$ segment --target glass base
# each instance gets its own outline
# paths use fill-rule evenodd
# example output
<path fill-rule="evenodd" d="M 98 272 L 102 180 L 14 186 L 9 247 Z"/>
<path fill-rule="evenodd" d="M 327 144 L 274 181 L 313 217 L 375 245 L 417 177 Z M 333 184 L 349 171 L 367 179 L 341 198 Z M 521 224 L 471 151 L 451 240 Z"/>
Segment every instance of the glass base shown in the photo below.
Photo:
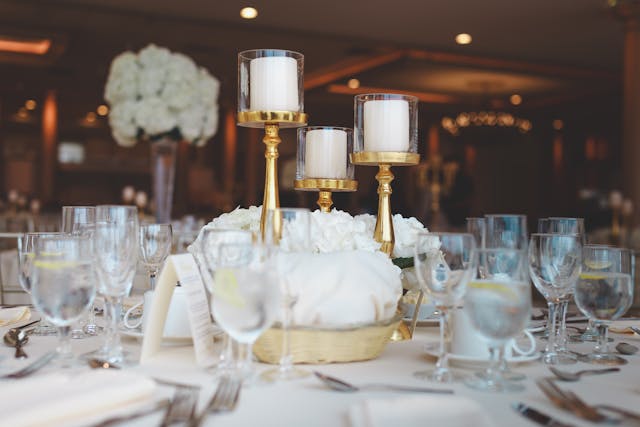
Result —
<path fill-rule="evenodd" d="M 584 356 L 579 359 L 582 361 L 588 363 L 602 365 L 608 365 L 612 366 L 623 365 L 627 364 L 629 362 L 627 360 L 613 353 L 592 353 Z"/>
<path fill-rule="evenodd" d="M 113 355 L 109 356 L 105 351 L 106 350 L 102 347 L 97 350 L 82 354 L 79 357 L 80 360 L 87 362 L 92 359 L 97 359 L 103 361 L 108 362 L 119 367 L 131 367 L 137 365 L 139 361 L 133 358 L 131 352 L 123 350 L 121 355 Z"/>
<path fill-rule="evenodd" d="M 418 379 L 434 382 L 441 383 L 452 383 L 460 381 L 463 377 L 449 369 L 435 369 L 433 370 L 418 371 L 413 373 L 413 376 Z"/>
<path fill-rule="evenodd" d="M 544 364 L 557 365 L 564 365 L 573 364 L 577 363 L 578 359 L 577 355 L 568 352 L 562 351 L 564 352 L 548 352 L 542 355 L 542 361 Z"/>
<path fill-rule="evenodd" d="M 71 331 L 71 339 L 85 339 L 98 336 L 104 332 L 104 328 L 96 325 L 87 325 L 80 329 L 75 329 Z"/>
<path fill-rule="evenodd" d="M 527 378 L 525 374 L 519 372 L 513 371 L 508 368 L 505 370 L 500 370 L 500 374 L 505 380 L 510 381 L 521 381 Z M 486 370 L 481 372 L 476 372 L 475 375 L 482 379 L 487 379 Z"/>
<path fill-rule="evenodd" d="M 58 332 L 57 328 L 51 325 L 47 324 L 42 324 L 42 323 L 37 326 L 31 330 L 29 331 L 29 335 L 38 336 L 55 336 L 59 333 Z"/>
<path fill-rule="evenodd" d="M 525 390 L 525 387 L 522 383 L 510 381 L 506 379 L 500 378 L 488 379 L 485 372 L 475 374 L 477 375 L 469 377 L 463 382 L 469 387 L 476 390 L 492 392 L 517 392 Z"/>
<path fill-rule="evenodd" d="M 279 367 L 274 368 L 263 371 L 260 375 L 261 379 L 268 382 L 287 381 L 299 379 L 307 377 L 311 374 L 310 371 L 299 368 L 295 366 L 292 366 L 286 369 L 282 369 Z"/>

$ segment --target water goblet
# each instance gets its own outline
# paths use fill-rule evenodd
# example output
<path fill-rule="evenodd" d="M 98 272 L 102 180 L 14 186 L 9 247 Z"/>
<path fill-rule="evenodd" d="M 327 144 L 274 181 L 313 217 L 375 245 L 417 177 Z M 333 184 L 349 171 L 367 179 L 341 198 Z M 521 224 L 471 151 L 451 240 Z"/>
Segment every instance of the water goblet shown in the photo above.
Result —
<path fill-rule="evenodd" d="M 424 292 L 428 293 L 438 309 L 440 324 L 440 346 L 438 359 L 434 371 L 421 371 L 414 373 L 415 377 L 448 384 L 454 380 L 453 375 L 448 365 L 448 356 L 450 352 L 451 336 L 449 317 L 449 311 L 462 302 L 468 281 L 473 278 L 475 271 L 475 239 L 471 234 L 455 233 L 420 233 L 417 237 L 414 253 L 414 263 L 419 285 Z"/>
<path fill-rule="evenodd" d="M 172 246 L 172 228 L 171 224 L 144 224 L 140 226 L 139 241 L 139 253 L 140 261 L 146 269 L 149 276 L 150 284 L 150 289 L 153 291 L 155 287 L 156 278 L 159 271 L 169 254 Z"/>
<path fill-rule="evenodd" d="M 264 371 L 261 376 L 267 381 L 290 380 L 309 376 L 310 372 L 295 366 L 292 359 L 290 344 L 290 329 L 292 321 L 292 311 L 298 299 L 294 292 L 290 277 L 295 260 L 288 254 L 309 252 L 311 249 L 310 232 L 311 215 L 309 209 L 297 208 L 277 208 L 267 212 L 264 240 L 278 246 L 278 250 L 274 251 L 275 264 L 283 302 L 282 319 L 282 350 L 278 367 Z"/>
<path fill-rule="evenodd" d="M 525 215 L 505 214 L 490 214 L 485 216 L 485 248 L 499 248 L 526 249 L 528 244 L 528 239 L 527 218 Z"/>
<path fill-rule="evenodd" d="M 61 232 L 73 235 L 77 235 L 92 236 L 95 225 L 95 219 L 96 211 L 94 206 L 63 206 L 62 211 Z M 87 319 L 81 319 L 80 324 L 84 323 L 81 328 L 72 329 L 72 338 L 77 339 L 82 339 L 98 335 L 103 332 L 103 328 L 96 324 L 94 305 L 89 310 Z"/>
<path fill-rule="evenodd" d="M 213 295 L 213 289 L 215 272 L 219 264 L 218 258 L 220 245 L 224 243 L 245 244 L 251 244 L 253 240 L 253 235 L 249 230 L 205 228 L 202 232 L 202 236 L 195 242 L 199 244 L 199 248 L 195 248 L 190 252 L 193 254 L 202 276 L 206 287 L 210 294 Z M 225 332 L 223 346 L 216 369 L 221 374 L 228 370 L 232 369 L 234 364 L 233 355 L 233 340 Z"/>
<path fill-rule="evenodd" d="M 108 321 L 104 346 L 95 354 L 112 363 L 128 364 L 132 362 L 123 350 L 118 326 L 120 321 L 123 299 L 130 292 L 136 268 L 138 251 L 138 212 L 135 206 L 102 205 L 96 207 L 96 224 L 94 233 L 93 244 L 97 274 L 99 279 L 99 291 L 105 298 L 105 311 Z"/>
<path fill-rule="evenodd" d="M 32 278 L 34 271 L 34 265 L 36 247 L 39 240 L 43 238 L 53 238 L 61 236 L 63 233 L 53 232 L 36 232 L 34 233 L 25 233 L 18 241 L 18 279 L 19 283 L 25 292 L 32 295 Z M 40 323 L 32 330 L 31 335 L 38 336 L 51 336 L 57 334 L 57 330 L 44 316 Z"/>
<path fill-rule="evenodd" d="M 608 327 L 610 323 L 623 315 L 629 308 L 633 301 L 632 259 L 633 255 L 630 250 L 618 248 L 588 245 L 583 248 L 582 271 L 576 284 L 574 297 L 576 304 L 582 313 L 590 319 L 595 321 L 595 325 L 598 332 L 598 339 L 593 352 L 579 359 L 590 363 L 610 365 L 618 365 L 627 364 L 626 360 L 609 351 L 608 344 Z"/>
<path fill-rule="evenodd" d="M 549 309 L 549 318 L 550 324 L 549 336 L 542 362 L 549 364 L 567 364 L 576 363 L 577 357 L 568 351 L 563 337 L 566 332 L 566 309 L 579 275 L 581 267 L 582 249 L 582 241 L 580 236 L 576 234 L 550 234 L 536 233 L 531 236 L 528 254 L 529 262 L 529 273 L 534 285 L 547 301 Z"/>
<path fill-rule="evenodd" d="M 480 249 L 485 247 L 486 231 L 486 222 L 485 218 L 481 217 L 467 217 L 466 220 L 466 231 L 474 236 L 476 243 L 476 248 Z"/>
<path fill-rule="evenodd" d="M 504 392 L 524 390 L 522 383 L 511 381 L 503 376 L 500 367 L 505 357 L 505 345 L 523 331 L 529 320 L 531 308 L 531 292 L 526 272 L 526 251 L 518 249 L 492 248 L 478 250 L 478 277 L 468 283 L 464 301 L 464 307 L 474 328 L 488 343 L 490 354 L 490 364 L 484 372 L 466 380 L 466 384 L 472 388 L 488 391 Z"/>
<path fill-rule="evenodd" d="M 255 375 L 252 364 L 252 346 L 256 339 L 270 326 L 277 316 L 280 299 L 280 289 L 276 273 L 270 253 L 270 248 L 262 244 L 246 243 L 223 243 L 218 247 L 217 266 L 214 276 L 212 291 L 212 311 L 218 325 L 236 341 L 246 346 L 245 357 L 237 362 L 237 373 L 245 383 L 252 381 Z"/>
<path fill-rule="evenodd" d="M 43 316 L 58 328 L 59 344 L 57 351 L 57 355 L 62 367 L 72 367 L 74 357 L 71 351 L 70 340 L 71 325 L 80 319 L 92 304 L 96 291 L 90 238 L 85 236 L 58 235 L 60 236 L 40 238 L 36 244 L 32 282 L 32 299 L 35 306 Z"/>

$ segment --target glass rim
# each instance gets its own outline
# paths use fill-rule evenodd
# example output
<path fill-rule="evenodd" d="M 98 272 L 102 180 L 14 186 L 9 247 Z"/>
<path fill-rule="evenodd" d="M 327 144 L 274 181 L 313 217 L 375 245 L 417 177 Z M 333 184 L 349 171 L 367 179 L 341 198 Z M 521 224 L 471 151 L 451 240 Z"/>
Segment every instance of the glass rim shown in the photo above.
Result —
<path fill-rule="evenodd" d="M 586 244 L 588 245 L 583 245 L 583 250 L 605 251 L 614 252 L 626 252 L 633 255 L 634 251 L 632 249 L 628 248 L 623 248 L 619 247 L 602 245 L 594 244 Z"/>
<path fill-rule="evenodd" d="M 397 93 L 374 92 L 374 93 L 359 94 L 354 96 L 355 101 L 387 100 L 406 100 L 412 102 L 418 103 L 419 101 L 418 97 L 412 95 Z"/>
<path fill-rule="evenodd" d="M 424 236 L 468 236 L 474 238 L 473 234 L 466 232 L 441 232 L 421 231 L 415 234 L 419 237 Z"/>
<path fill-rule="evenodd" d="M 339 130 L 344 131 L 347 133 L 353 133 L 353 128 L 337 126 L 327 125 L 316 125 L 312 126 L 308 126 L 302 127 L 298 129 L 298 133 L 300 133 L 304 131 L 317 130 L 321 130 L 325 129 L 330 130 Z"/>
<path fill-rule="evenodd" d="M 539 236 L 549 236 L 568 237 L 581 237 L 583 233 L 541 233 L 535 232 L 537 233 L 532 233 L 531 232 L 530 237 Z"/>
<path fill-rule="evenodd" d="M 527 215 L 525 214 L 486 214 L 485 213 L 484 218 L 486 218 L 505 217 L 506 218 L 527 218 Z"/>
<path fill-rule="evenodd" d="M 580 220 L 584 221 L 584 218 L 582 217 L 572 217 L 554 216 L 549 216 L 551 217 L 546 217 L 540 218 L 538 219 L 542 219 L 557 220 L 555 219 L 564 220 Z"/>
<path fill-rule="evenodd" d="M 284 49 L 262 48 L 256 49 L 251 49 L 240 51 L 238 54 L 239 59 L 240 58 L 252 60 L 261 57 L 292 57 L 296 59 L 300 59 L 304 57 L 302 53 L 295 51 Z M 251 53 L 257 53 L 260 52 L 268 52 L 279 53 L 275 55 L 250 56 Z"/>

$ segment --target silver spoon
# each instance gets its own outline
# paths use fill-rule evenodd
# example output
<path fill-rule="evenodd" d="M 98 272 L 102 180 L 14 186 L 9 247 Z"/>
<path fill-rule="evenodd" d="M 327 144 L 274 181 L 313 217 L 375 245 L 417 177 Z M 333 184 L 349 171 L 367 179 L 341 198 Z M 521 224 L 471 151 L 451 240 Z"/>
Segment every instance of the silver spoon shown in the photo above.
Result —
<path fill-rule="evenodd" d="M 582 375 L 596 375 L 620 371 L 620 368 L 593 369 L 581 370 L 576 372 L 572 372 L 562 371 L 550 365 L 549 369 L 555 376 L 564 381 L 578 381 Z"/>
<path fill-rule="evenodd" d="M 638 352 L 638 347 L 634 345 L 624 342 L 620 342 L 615 347 L 618 352 L 624 355 L 632 355 Z"/>
<path fill-rule="evenodd" d="M 346 392 L 354 392 L 366 389 L 371 389 L 395 391 L 406 392 L 420 392 L 431 393 L 452 394 L 454 390 L 446 389 L 439 389 L 419 387 L 404 386 L 387 384 L 371 384 L 356 386 L 343 380 L 314 371 L 315 376 L 332 389 L 337 391 Z"/>

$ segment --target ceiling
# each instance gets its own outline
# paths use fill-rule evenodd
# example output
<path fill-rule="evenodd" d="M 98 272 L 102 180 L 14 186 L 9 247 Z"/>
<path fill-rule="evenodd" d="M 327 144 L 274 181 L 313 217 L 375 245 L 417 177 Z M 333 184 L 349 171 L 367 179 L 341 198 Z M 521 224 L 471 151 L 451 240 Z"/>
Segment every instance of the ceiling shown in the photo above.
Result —
<path fill-rule="evenodd" d="M 35 67 L 28 62 L 9 60 L 0 69 L 0 93 L 27 88 L 55 86 L 72 93 L 72 97 L 83 97 L 99 103 L 111 58 L 125 49 L 136 50 L 151 42 L 188 54 L 222 80 L 222 97 L 228 105 L 235 103 L 236 55 L 239 50 L 266 47 L 284 48 L 304 52 L 307 99 L 329 103 L 357 92 L 346 87 L 348 78 L 357 77 L 364 87 L 358 90 L 394 90 L 415 93 L 424 101 L 452 106 L 485 104 L 500 107 L 511 94 L 518 93 L 539 107 L 619 92 L 623 42 L 623 26 L 607 8 L 605 0 L 483 0 L 394 0 L 345 1 L 235 0 L 0 0 L 0 31 L 53 35 L 64 47 L 64 51 Z M 250 22 L 239 17 L 239 9 L 247 4 L 256 7 L 260 14 Z M 465 46 L 455 45 L 454 38 L 460 31 L 473 35 L 473 44 Z"/>

